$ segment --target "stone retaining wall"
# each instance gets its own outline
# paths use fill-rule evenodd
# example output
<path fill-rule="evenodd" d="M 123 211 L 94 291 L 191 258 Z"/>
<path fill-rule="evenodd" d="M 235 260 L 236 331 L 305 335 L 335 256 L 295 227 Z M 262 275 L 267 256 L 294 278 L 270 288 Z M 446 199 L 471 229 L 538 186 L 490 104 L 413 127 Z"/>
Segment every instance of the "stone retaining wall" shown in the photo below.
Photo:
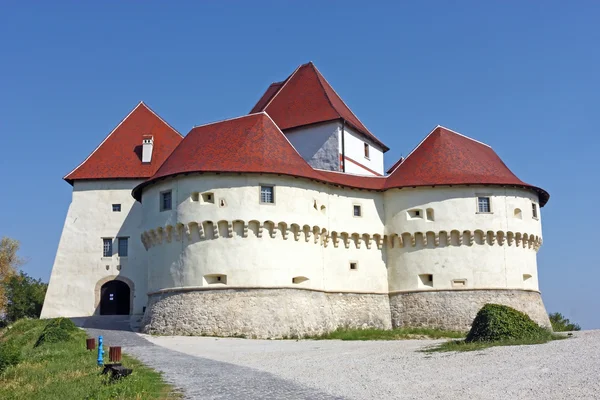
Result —
<path fill-rule="evenodd" d="M 426 291 L 390 294 L 390 305 L 393 327 L 409 326 L 414 327 L 429 327 L 449 330 L 468 331 L 478 311 L 487 303 L 504 304 L 527 314 L 540 325 L 550 327 L 549 319 L 541 297 L 540 293 L 535 291 L 515 290 L 491 290 L 470 290 Z"/>
<path fill-rule="evenodd" d="M 243 336 L 254 338 L 266 338 L 299 337 L 307 335 L 315 335 L 335 330 L 339 327 L 349 327 L 353 328 L 374 327 L 385 329 L 391 329 L 389 302 L 387 294 L 361 294 L 325 293 L 316 291 L 293 289 L 218 289 L 211 290 L 177 291 L 150 295 L 148 304 L 142 325 L 142 332 L 154 334 L 175 335 Z"/>

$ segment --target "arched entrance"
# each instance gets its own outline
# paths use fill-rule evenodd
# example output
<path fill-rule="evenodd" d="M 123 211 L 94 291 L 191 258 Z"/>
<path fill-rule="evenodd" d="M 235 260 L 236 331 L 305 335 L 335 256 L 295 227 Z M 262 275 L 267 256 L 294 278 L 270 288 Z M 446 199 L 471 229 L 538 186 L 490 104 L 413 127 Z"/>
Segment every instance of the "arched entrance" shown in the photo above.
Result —
<path fill-rule="evenodd" d="M 118 280 L 112 280 L 105 283 L 101 286 L 100 301 L 100 315 L 128 315 L 130 312 L 130 300 L 131 292 L 129 286 L 125 282 Z"/>

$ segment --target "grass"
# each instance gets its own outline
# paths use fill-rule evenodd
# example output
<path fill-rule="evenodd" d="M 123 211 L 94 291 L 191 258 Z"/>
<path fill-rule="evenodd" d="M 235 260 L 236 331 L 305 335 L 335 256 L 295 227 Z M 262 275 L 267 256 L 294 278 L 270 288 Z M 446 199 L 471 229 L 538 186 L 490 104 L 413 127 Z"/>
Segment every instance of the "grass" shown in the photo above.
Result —
<path fill-rule="evenodd" d="M 464 340 L 454 340 L 448 341 L 434 347 L 428 348 L 422 351 L 428 353 L 439 352 L 443 352 L 474 351 L 481 350 L 492 347 L 503 346 L 511 346 L 526 345 L 543 344 L 555 340 L 560 340 L 568 338 L 564 335 L 552 334 L 550 339 L 538 338 L 514 340 L 491 341 L 489 342 L 482 341 L 474 342 L 467 342 Z"/>
<path fill-rule="evenodd" d="M 70 337 L 67 341 L 52 343 L 44 343 L 34 348 L 48 321 L 38 320 L 21 320 L 0 332 L 0 345 L 8 343 L 18 346 L 21 350 L 22 360 L 19 364 L 6 368 L 0 375 L 0 399 L 28 400 L 109 399 L 177 399 L 182 398 L 162 378 L 158 372 L 146 367 L 135 359 L 124 354 L 122 362 L 125 367 L 133 368 L 133 372 L 130 376 L 110 384 L 108 375 L 101 375 L 101 368 L 96 364 L 97 351 L 85 351 L 85 332 L 78 329 L 70 333 Z M 108 357 L 108 348 L 104 354 Z"/>
<path fill-rule="evenodd" d="M 389 330 L 369 328 L 365 329 L 338 329 L 332 332 L 316 336 L 306 337 L 304 339 L 323 340 L 396 340 L 417 339 L 464 338 L 466 333 L 461 332 L 449 331 L 427 328 L 400 328 Z"/>

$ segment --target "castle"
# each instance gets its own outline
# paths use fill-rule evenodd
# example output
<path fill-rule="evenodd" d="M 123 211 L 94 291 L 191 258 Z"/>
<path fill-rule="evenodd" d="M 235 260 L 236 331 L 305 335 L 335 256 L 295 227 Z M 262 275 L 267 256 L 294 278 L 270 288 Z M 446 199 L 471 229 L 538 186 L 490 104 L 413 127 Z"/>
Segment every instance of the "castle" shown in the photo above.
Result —
<path fill-rule="evenodd" d="M 326 332 L 341 327 L 378 327 L 423 326 L 467 331 L 479 307 L 488 302 L 507 304 L 528 314 L 541 325 L 550 325 L 538 287 L 536 254 L 542 242 L 540 209 L 549 200 L 548 192 L 517 179 L 490 146 L 443 127 L 436 126 L 410 154 L 384 172 L 383 154 L 389 149 L 362 124 L 311 62 L 300 66 L 284 81 L 271 84 L 248 115 L 195 127 L 184 137 L 141 102 L 78 167 L 64 178 L 74 189 L 57 252 L 41 318 L 120 314 L 143 314 L 142 329 L 148 333 L 264 337 L 289 337 Z"/>

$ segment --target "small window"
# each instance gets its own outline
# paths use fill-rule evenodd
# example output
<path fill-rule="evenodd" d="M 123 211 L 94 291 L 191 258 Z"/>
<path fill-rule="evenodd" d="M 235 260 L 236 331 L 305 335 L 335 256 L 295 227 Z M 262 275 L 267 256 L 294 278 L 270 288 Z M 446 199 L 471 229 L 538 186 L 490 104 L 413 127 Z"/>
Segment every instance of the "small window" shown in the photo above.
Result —
<path fill-rule="evenodd" d="M 537 205 L 536 203 L 532 203 L 532 214 L 533 218 L 537 219 L 538 217 L 538 212 Z"/>
<path fill-rule="evenodd" d="M 295 284 L 299 284 L 305 282 L 309 280 L 307 277 L 302 276 L 292 277 L 292 283 Z"/>
<path fill-rule="evenodd" d="M 467 280 L 465 279 L 455 279 L 453 280 L 452 281 L 452 287 L 465 287 L 467 284 Z"/>
<path fill-rule="evenodd" d="M 350 270 L 357 270 L 358 268 L 358 263 L 356 262 L 350 262 Z"/>
<path fill-rule="evenodd" d="M 413 209 L 415 210 L 410 210 L 408 211 L 408 215 L 409 219 L 422 219 L 422 211 L 419 209 Z"/>
<path fill-rule="evenodd" d="M 428 208 L 427 210 L 426 208 L 426 216 L 428 221 L 434 221 L 434 210 L 432 208 Z"/>
<path fill-rule="evenodd" d="M 490 201 L 490 197 L 478 197 L 478 212 L 481 213 L 489 213 L 491 212 Z"/>
<path fill-rule="evenodd" d="M 164 211 L 173 209 L 172 208 L 172 192 L 170 191 L 167 191 L 160 193 L 160 211 Z"/>
<path fill-rule="evenodd" d="M 121 204 L 112 204 L 112 211 L 115 212 L 121 212 Z"/>
<path fill-rule="evenodd" d="M 118 238 L 118 253 L 119 257 L 127 257 L 128 255 L 128 238 Z"/>
<path fill-rule="evenodd" d="M 356 217 L 360 217 L 362 216 L 362 212 L 361 205 L 354 205 L 353 208 L 353 215 Z"/>
<path fill-rule="evenodd" d="M 364 157 L 368 159 L 370 158 L 370 153 L 369 144 L 365 143 L 364 144 Z"/>
<path fill-rule="evenodd" d="M 210 203 L 214 204 L 214 195 L 212 192 L 202 193 L 202 199 L 204 203 Z"/>
<path fill-rule="evenodd" d="M 522 213 L 521 209 L 517 208 L 515 208 L 514 211 L 514 217 L 520 219 L 522 219 Z"/>
<path fill-rule="evenodd" d="M 220 284 L 226 285 L 227 283 L 227 275 L 221 274 L 212 274 L 208 275 L 205 275 L 204 278 L 205 282 L 207 285 Z"/>
<path fill-rule="evenodd" d="M 199 201 L 199 197 L 200 197 L 198 192 L 193 192 L 191 195 L 191 201 L 193 202 L 197 202 Z"/>
<path fill-rule="evenodd" d="M 104 238 L 103 241 L 103 257 L 112 257 L 112 238 Z"/>
<path fill-rule="evenodd" d="M 433 287 L 433 275 L 431 274 L 421 274 L 419 275 L 420 287 Z"/>
<path fill-rule="evenodd" d="M 274 187 L 272 186 L 260 186 L 260 203 L 271 204 L 275 203 L 274 202 Z"/>

